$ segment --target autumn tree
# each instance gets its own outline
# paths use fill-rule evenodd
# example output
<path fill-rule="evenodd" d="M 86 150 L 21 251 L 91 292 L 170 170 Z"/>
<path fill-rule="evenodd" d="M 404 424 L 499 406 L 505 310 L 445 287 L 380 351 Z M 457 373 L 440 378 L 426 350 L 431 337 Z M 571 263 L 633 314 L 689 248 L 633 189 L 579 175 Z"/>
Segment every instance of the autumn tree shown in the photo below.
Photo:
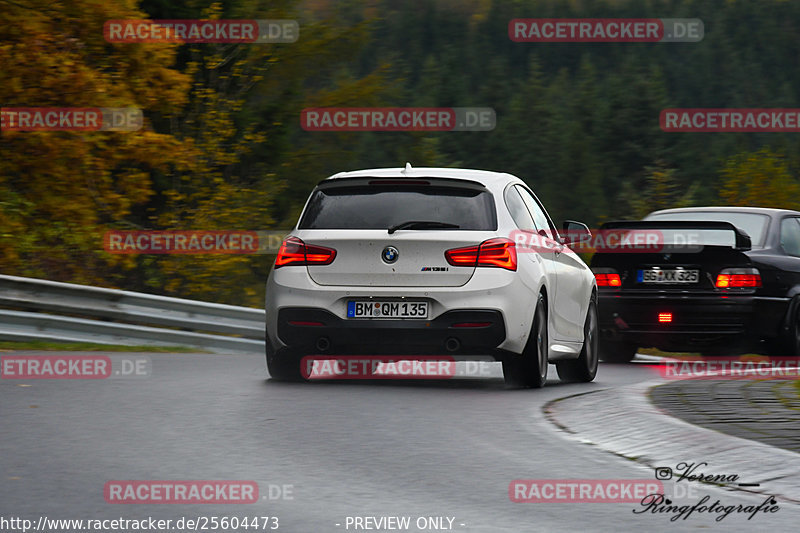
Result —
<path fill-rule="evenodd" d="M 753 206 L 792 209 L 800 209 L 800 181 L 791 170 L 784 156 L 766 147 L 757 151 L 738 154 L 728 159 L 721 171 L 722 183 L 719 190 L 720 197 L 726 205 L 739 206 Z"/>
<path fill-rule="evenodd" d="M 108 222 L 125 220 L 137 206 L 146 202 L 153 194 L 150 174 L 185 167 L 191 158 L 191 151 L 172 135 L 154 132 L 148 123 L 138 132 L 34 132 L 2 131 L 0 145 L 0 261 L 3 273 L 96 284 L 113 284 L 112 271 L 133 266 L 130 257 L 108 255 L 102 250 L 103 234 Z M 105 41 L 102 30 L 106 19 L 145 18 L 132 0 L 120 0 L 110 3 L 97 0 L 72 0 L 68 2 L 31 0 L 0 3 L 0 103 L 4 107 L 134 107 L 171 116 L 184 105 L 190 78 L 172 68 L 176 46 L 160 44 L 113 45 Z"/>

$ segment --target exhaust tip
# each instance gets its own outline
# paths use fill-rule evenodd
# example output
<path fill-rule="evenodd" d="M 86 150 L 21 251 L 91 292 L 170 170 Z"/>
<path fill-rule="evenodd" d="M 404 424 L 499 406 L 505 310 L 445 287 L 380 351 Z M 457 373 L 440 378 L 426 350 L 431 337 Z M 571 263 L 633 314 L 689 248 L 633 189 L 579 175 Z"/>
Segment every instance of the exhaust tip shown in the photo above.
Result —
<path fill-rule="evenodd" d="M 325 352 L 329 350 L 331 346 L 330 340 L 326 337 L 319 337 L 316 342 L 316 348 L 321 352 Z"/>
<path fill-rule="evenodd" d="M 459 340 L 455 337 L 451 337 L 445 340 L 445 349 L 449 352 L 454 352 L 460 349 L 461 344 Z"/>

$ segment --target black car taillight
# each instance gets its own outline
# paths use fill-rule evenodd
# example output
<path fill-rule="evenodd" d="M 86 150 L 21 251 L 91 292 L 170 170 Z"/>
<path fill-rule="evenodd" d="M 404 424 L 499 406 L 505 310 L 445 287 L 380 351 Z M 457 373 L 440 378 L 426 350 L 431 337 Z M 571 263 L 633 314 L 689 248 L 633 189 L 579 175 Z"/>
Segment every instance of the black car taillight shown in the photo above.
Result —
<path fill-rule="evenodd" d="M 760 272 L 755 268 L 727 268 L 720 271 L 716 278 L 715 286 L 718 288 L 757 288 L 762 286 L 762 282 Z"/>
<path fill-rule="evenodd" d="M 621 287 L 621 278 L 618 272 L 611 268 L 592 268 L 596 281 L 598 287 L 609 287 L 616 288 Z"/>

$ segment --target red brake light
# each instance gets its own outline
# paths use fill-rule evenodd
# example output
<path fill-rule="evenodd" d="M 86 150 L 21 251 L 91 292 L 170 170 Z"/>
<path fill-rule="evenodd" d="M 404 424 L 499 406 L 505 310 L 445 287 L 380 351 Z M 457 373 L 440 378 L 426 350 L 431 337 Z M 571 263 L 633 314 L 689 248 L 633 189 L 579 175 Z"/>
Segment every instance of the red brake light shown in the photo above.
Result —
<path fill-rule="evenodd" d="M 290 237 L 284 240 L 278 252 L 274 268 L 279 268 L 285 266 L 320 265 L 327 265 L 333 262 L 336 256 L 336 250 L 320 246 L 307 244 L 297 237 Z"/>
<path fill-rule="evenodd" d="M 486 240 L 481 244 L 478 259 L 478 266 L 498 267 L 514 271 L 517 269 L 517 257 L 515 244 L 513 240 L 502 238 Z"/>
<path fill-rule="evenodd" d="M 595 273 L 596 282 L 598 287 L 621 287 L 621 279 L 619 273 Z"/>
<path fill-rule="evenodd" d="M 517 254 L 514 241 L 504 238 L 494 238 L 483 242 L 479 245 L 447 250 L 444 257 L 451 266 L 497 267 L 509 270 L 516 271 L 517 267 Z"/>
<path fill-rule="evenodd" d="M 479 249 L 479 245 L 447 250 L 445 253 L 445 258 L 450 265 L 457 266 L 476 266 Z"/>
<path fill-rule="evenodd" d="M 755 288 L 763 286 L 760 274 L 758 270 L 754 268 L 739 269 L 733 268 L 723 269 L 717 276 L 715 284 L 716 288 Z"/>
<path fill-rule="evenodd" d="M 658 313 L 658 322 L 661 323 L 671 323 L 673 318 L 672 313 L 666 312 L 660 312 L 662 313 Z"/>

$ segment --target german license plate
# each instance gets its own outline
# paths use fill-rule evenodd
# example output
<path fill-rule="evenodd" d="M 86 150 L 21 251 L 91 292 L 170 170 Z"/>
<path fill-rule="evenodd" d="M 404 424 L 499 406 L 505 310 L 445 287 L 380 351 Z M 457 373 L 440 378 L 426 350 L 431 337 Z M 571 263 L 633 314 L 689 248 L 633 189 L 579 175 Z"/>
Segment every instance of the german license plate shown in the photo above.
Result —
<path fill-rule="evenodd" d="M 637 279 L 638 283 L 652 283 L 677 284 L 682 283 L 686 284 L 697 283 L 699 280 L 699 270 L 673 269 L 646 269 L 642 270 L 638 270 Z"/>
<path fill-rule="evenodd" d="M 426 319 L 428 316 L 428 302 L 421 302 L 375 301 L 347 301 L 347 318 L 409 318 Z"/>

